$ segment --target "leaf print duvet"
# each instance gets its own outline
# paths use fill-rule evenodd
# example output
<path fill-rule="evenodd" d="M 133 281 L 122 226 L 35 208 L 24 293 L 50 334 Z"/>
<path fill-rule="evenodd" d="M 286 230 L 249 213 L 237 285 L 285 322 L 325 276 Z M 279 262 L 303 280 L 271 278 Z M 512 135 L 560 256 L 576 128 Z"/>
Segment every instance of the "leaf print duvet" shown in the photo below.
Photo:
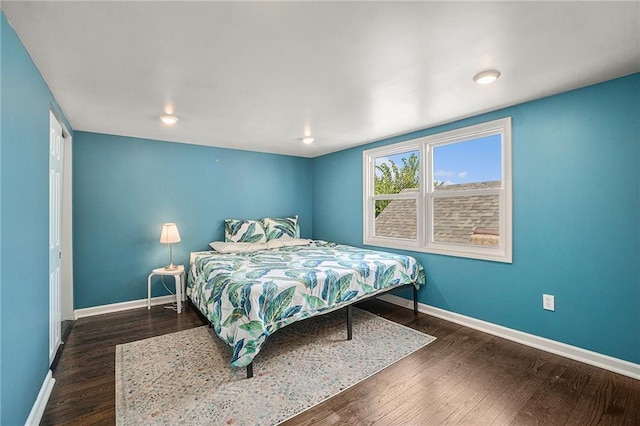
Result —
<path fill-rule="evenodd" d="M 398 286 L 412 284 L 418 288 L 425 283 L 425 271 L 413 257 L 318 241 L 306 245 L 289 246 L 247 253 L 224 254 L 215 252 L 201 253 L 195 256 L 190 266 L 187 293 L 193 302 L 211 323 L 218 336 L 233 348 L 231 366 L 244 367 L 250 364 L 270 334 L 293 322 L 341 308 L 362 299 Z"/>

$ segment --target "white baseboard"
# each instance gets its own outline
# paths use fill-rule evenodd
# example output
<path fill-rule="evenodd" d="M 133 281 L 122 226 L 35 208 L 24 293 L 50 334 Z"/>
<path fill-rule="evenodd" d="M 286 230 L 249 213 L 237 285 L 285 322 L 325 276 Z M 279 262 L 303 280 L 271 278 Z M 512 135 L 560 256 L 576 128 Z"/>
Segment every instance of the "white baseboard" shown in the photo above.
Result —
<path fill-rule="evenodd" d="M 424 304 L 418 303 L 418 310 L 423 313 L 471 328 L 528 346 L 555 354 L 640 380 L 640 364 L 630 362 L 556 341 L 505 327 Z M 413 301 L 393 295 L 388 294 L 377 297 L 380 299 L 401 306 L 413 309 Z"/>
<path fill-rule="evenodd" d="M 139 308 L 147 306 L 147 298 L 137 300 L 117 303 L 86 308 L 78 309 L 74 310 L 75 319 L 92 316 L 122 311 Z M 176 302 L 176 295 L 168 295 L 166 296 L 155 297 L 151 299 L 151 305 L 167 304 Z"/>
<path fill-rule="evenodd" d="M 39 425 L 45 410 L 47 404 L 55 383 L 55 380 L 50 369 L 47 374 L 39 392 L 37 398 L 25 423 L 26 426 L 35 426 Z"/>

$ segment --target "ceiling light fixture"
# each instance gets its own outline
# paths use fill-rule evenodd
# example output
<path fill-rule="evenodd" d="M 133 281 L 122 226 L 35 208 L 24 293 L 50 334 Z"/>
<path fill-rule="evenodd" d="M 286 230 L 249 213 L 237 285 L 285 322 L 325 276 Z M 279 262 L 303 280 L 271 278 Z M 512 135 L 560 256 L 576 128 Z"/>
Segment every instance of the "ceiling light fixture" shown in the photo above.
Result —
<path fill-rule="evenodd" d="M 489 84 L 497 80 L 501 75 L 499 71 L 495 70 L 487 70 L 477 74 L 473 77 L 473 81 L 478 84 Z"/>
<path fill-rule="evenodd" d="M 162 122 L 166 125 L 168 126 L 172 126 L 176 124 L 177 123 L 179 119 L 177 116 L 173 115 L 163 115 L 159 117 Z"/>
<path fill-rule="evenodd" d="M 309 144 L 313 143 L 315 139 L 311 136 L 306 136 L 302 138 L 301 137 L 301 141 L 305 144 Z"/>

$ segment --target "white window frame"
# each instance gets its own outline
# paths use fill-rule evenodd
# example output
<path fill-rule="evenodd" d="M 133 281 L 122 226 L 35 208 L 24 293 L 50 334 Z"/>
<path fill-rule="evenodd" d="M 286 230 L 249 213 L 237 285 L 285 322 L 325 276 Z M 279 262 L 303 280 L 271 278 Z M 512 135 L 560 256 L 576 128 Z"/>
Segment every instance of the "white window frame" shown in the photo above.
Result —
<path fill-rule="evenodd" d="M 368 150 L 363 151 L 363 244 L 369 245 L 461 257 L 512 263 L 512 146 L 511 117 L 500 119 Z M 433 191 L 433 151 L 435 147 L 479 138 L 497 134 L 502 135 L 502 174 L 501 187 L 483 189 L 458 191 L 442 189 Z M 436 242 L 432 240 L 433 212 L 434 199 L 442 197 L 479 194 L 499 196 L 499 214 L 500 220 L 499 229 L 500 241 L 498 247 Z M 375 158 L 418 150 L 420 161 L 419 177 L 420 191 L 413 193 L 375 195 L 374 181 L 375 171 Z M 375 236 L 375 201 L 381 199 L 415 199 L 417 204 L 417 240 L 399 238 Z"/>
<path fill-rule="evenodd" d="M 424 233 L 421 222 L 419 219 L 423 214 L 424 203 L 422 201 L 423 197 L 420 190 L 415 192 L 405 193 L 375 195 L 374 181 L 375 171 L 375 159 L 382 156 L 390 156 L 406 152 L 419 151 L 420 166 L 423 160 L 422 151 L 422 144 L 418 142 L 420 140 L 411 140 L 409 141 L 395 144 L 388 146 L 363 152 L 363 171 L 364 175 L 363 179 L 365 196 L 363 205 L 365 217 L 364 224 L 364 244 L 413 250 L 420 250 L 421 236 Z M 417 238 L 414 240 L 410 239 L 376 236 L 375 233 L 375 202 L 378 200 L 393 200 L 396 199 L 415 199 L 417 211 Z M 419 187 L 423 188 L 423 172 L 420 168 L 419 177 Z M 367 213 L 371 212 L 371 219 L 367 221 Z"/>

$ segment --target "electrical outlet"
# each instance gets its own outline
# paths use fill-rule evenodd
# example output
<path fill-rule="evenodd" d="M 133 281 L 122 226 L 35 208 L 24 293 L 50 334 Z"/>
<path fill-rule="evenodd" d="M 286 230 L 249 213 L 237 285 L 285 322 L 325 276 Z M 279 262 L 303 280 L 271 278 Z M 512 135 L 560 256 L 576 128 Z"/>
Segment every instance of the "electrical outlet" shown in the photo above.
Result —
<path fill-rule="evenodd" d="M 543 294 L 543 309 L 553 311 L 555 311 L 555 305 L 554 296 L 552 295 Z"/>

